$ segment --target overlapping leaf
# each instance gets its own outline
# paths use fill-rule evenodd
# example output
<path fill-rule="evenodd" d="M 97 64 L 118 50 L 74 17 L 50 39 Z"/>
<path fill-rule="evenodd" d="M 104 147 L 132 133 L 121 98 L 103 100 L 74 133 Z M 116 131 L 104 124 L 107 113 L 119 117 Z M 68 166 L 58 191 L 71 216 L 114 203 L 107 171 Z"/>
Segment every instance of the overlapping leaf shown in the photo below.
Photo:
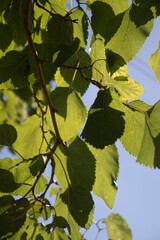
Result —
<path fill-rule="evenodd" d="M 26 218 L 26 213 L 28 209 L 29 207 L 30 209 L 30 204 L 27 199 L 23 199 L 22 201 L 15 201 L 15 202 L 6 212 L 1 215 L 0 216 L 0 223 L 1 227 L 0 232 L 0 236 L 2 239 L 6 237 L 10 237 L 18 231 L 24 223 Z"/>
<path fill-rule="evenodd" d="M 14 144 L 14 149 L 22 155 L 25 159 L 31 158 L 37 155 L 38 155 L 44 151 L 44 154 L 47 150 L 47 145 L 43 137 L 41 126 L 42 124 L 42 119 L 35 115 L 33 115 L 23 122 L 23 124 L 19 126 L 16 126 L 18 136 L 16 141 Z"/>
<path fill-rule="evenodd" d="M 118 214 L 110 214 L 108 218 L 107 218 L 102 222 L 106 223 L 108 234 L 109 239 L 113 239 L 126 240 L 132 240 L 132 233 L 125 219 Z"/>
<path fill-rule="evenodd" d="M 156 52 L 150 56 L 149 61 L 149 63 L 153 71 L 153 72 L 156 76 L 158 81 L 160 82 L 160 70 L 159 72 L 160 66 L 160 41 L 159 44 L 158 48 Z"/>
<path fill-rule="evenodd" d="M 108 145 L 113 144 L 116 140 L 118 138 L 123 134 L 124 128 L 124 122 L 122 109 L 122 105 L 121 101 L 117 98 L 116 99 L 116 95 L 113 99 L 110 92 L 108 89 L 104 91 L 99 91 L 96 99 L 89 111 L 89 113 L 88 118 L 83 131 L 82 136 L 86 141 L 92 145 L 97 148 L 103 148 Z"/>
<path fill-rule="evenodd" d="M 87 115 L 86 107 L 85 106 L 76 92 L 76 91 L 66 87 L 57 87 L 51 94 L 51 100 L 55 109 L 57 109 L 56 117 L 58 126 L 60 133 L 61 136 L 64 141 L 66 141 L 73 137 L 77 135 L 80 130 L 85 122 Z M 51 128 L 53 129 L 53 127 L 49 113 L 48 114 L 47 119 Z"/>
<path fill-rule="evenodd" d="M 118 14 L 124 11 L 128 8 L 128 0 L 124 0 L 120 1 L 116 0 L 117 1 L 107 0 L 102 0 L 101 2 L 105 3 L 112 7 L 115 14 Z M 87 4 L 89 4 L 89 6 L 95 2 L 97 2 L 97 0 L 87 0 Z"/>
<path fill-rule="evenodd" d="M 29 75 L 28 68 L 28 64 L 27 57 L 23 52 L 13 51 L 9 51 L 5 56 L 0 59 L 0 83 L 5 83 L 5 85 L 9 84 L 11 81 L 12 85 L 12 88 L 21 88 L 28 85 L 28 73 Z M 11 85 L 9 85 L 9 88 L 11 88 Z"/>
<path fill-rule="evenodd" d="M 81 235 L 79 231 L 80 229 L 79 225 L 77 223 L 74 219 L 70 212 L 69 211 L 67 206 L 62 200 L 60 196 L 61 195 L 58 195 L 56 201 L 55 205 L 54 206 L 56 212 L 56 216 L 58 217 L 62 217 L 65 218 L 70 227 L 69 232 L 70 236 L 71 234 L 71 239 L 75 240 L 80 239 L 81 239 Z"/>
<path fill-rule="evenodd" d="M 160 168 L 160 147 L 159 149 L 160 143 L 160 129 L 159 125 L 160 121 L 160 101 L 159 101 L 149 110 L 148 110 L 145 116 L 145 120 L 146 120 L 144 132 L 142 142 L 140 151 L 138 157 L 137 162 L 138 162 L 146 166 L 148 166 L 152 168 Z"/>
<path fill-rule="evenodd" d="M 138 156 L 141 146 L 142 139 L 143 137 L 145 122 L 145 111 L 147 111 L 150 107 L 149 105 L 139 100 L 135 101 L 134 101 L 127 104 L 127 106 L 124 106 L 125 118 L 124 116 L 125 122 L 125 127 L 124 132 L 120 139 L 120 140 L 122 143 L 124 148 L 131 154 L 135 156 Z"/>
<path fill-rule="evenodd" d="M 92 61 L 93 64 L 92 75 L 95 80 L 99 82 L 103 82 L 102 81 L 106 75 L 108 75 L 107 69 L 108 67 L 106 62 L 106 58 L 105 49 L 104 41 L 100 39 L 96 39 L 92 45 L 91 48 L 91 54 L 90 54 Z"/>
<path fill-rule="evenodd" d="M 119 170 L 118 157 L 118 153 L 115 145 L 111 145 L 111 146 L 106 147 L 102 150 L 94 148 L 91 146 L 88 147 L 96 159 L 96 171 L 95 176 L 96 174 L 96 179 L 93 188 L 93 193 L 98 196 L 102 198 L 109 208 L 113 208 L 113 206 L 117 190 L 116 180 L 117 180 Z"/>
<path fill-rule="evenodd" d="M 106 48 L 113 51 L 113 52 L 118 54 L 123 58 L 125 62 L 129 62 L 138 52 L 140 50 L 146 39 L 149 35 L 152 29 L 153 25 L 153 20 L 150 20 L 151 19 L 150 12 L 145 14 L 143 19 L 143 23 L 141 23 L 141 16 L 143 16 L 143 9 L 134 9 L 132 7 L 122 14 L 121 14 L 110 20 L 106 28 Z M 119 26 L 118 24 L 119 21 Z M 153 19 L 153 15 L 152 18 Z"/>
<path fill-rule="evenodd" d="M 78 37 L 80 41 L 80 46 L 84 48 L 85 49 L 87 44 L 88 30 L 87 32 L 88 28 L 87 15 L 85 13 L 81 8 L 77 8 L 72 12 L 71 16 L 72 20 L 76 20 L 77 18 L 77 23 L 75 24 L 73 24 L 73 34 L 75 38 Z"/>
<path fill-rule="evenodd" d="M 95 180 L 95 159 L 91 152 L 89 151 L 88 147 L 81 139 L 77 137 L 70 143 L 66 153 L 66 150 L 61 148 L 61 152 L 58 148 L 55 154 L 56 155 L 55 160 L 56 158 L 56 168 L 55 173 L 61 186 L 63 189 L 67 189 L 69 185 L 73 186 L 80 185 L 82 186 L 89 191 L 91 191 Z"/>
<path fill-rule="evenodd" d="M 66 87 L 71 86 L 81 95 L 83 95 L 87 89 L 89 84 L 80 74 L 77 70 L 76 67 L 83 68 L 91 65 L 91 60 L 88 54 L 81 48 L 81 49 L 74 54 L 71 58 L 66 61 L 64 65 L 66 66 L 66 68 L 62 67 L 58 69 L 55 75 L 55 79 L 57 83 L 58 86 Z M 92 74 L 92 72 L 91 68 L 89 68 L 84 71 L 85 76 L 91 78 Z M 73 69 L 69 68 L 67 70 L 67 66 L 72 67 L 73 67 Z M 75 66 L 75 70 L 74 68 Z"/>
<path fill-rule="evenodd" d="M 108 78 L 110 77 L 105 77 L 102 82 L 103 85 L 113 86 L 118 92 L 120 94 L 121 98 L 122 101 L 133 100 L 138 98 L 143 94 L 144 90 L 141 84 L 140 84 L 134 80 L 130 78 L 126 78 L 122 76 L 122 80 L 120 77 L 116 79 Z"/>

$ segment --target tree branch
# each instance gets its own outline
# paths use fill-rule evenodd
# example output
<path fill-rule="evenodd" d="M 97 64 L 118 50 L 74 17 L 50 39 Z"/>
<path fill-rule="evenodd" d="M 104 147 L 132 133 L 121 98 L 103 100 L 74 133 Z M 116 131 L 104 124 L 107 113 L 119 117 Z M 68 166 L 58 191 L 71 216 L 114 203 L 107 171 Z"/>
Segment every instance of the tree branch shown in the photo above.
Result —
<path fill-rule="evenodd" d="M 27 36 L 28 42 L 28 44 L 32 53 L 35 63 L 38 76 L 39 80 L 39 82 L 42 88 L 47 102 L 50 110 L 52 121 L 54 128 L 57 139 L 57 142 L 62 143 L 62 140 L 60 136 L 57 124 L 55 117 L 55 114 L 56 110 L 52 105 L 52 103 L 48 94 L 46 87 L 40 62 L 39 63 L 39 58 L 35 49 L 34 44 L 32 40 L 31 35 L 28 24 L 29 12 L 30 10 L 31 0 L 26 0 L 26 3 L 23 16 L 23 22 L 25 31 Z"/>

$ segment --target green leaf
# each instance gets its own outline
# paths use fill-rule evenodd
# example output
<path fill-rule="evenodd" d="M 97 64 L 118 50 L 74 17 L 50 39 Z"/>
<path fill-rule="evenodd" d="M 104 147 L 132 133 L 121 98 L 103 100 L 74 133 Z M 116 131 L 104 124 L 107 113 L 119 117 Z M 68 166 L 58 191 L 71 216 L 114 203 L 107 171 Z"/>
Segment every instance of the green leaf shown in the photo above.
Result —
<path fill-rule="evenodd" d="M 37 155 L 38 155 L 44 150 L 45 153 L 46 151 L 47 146 L 45 143 L 43 140 L 43 136 L 41 128 L 42 120 L 42 119 L 35 115 L 32 116 L 27 118 L 28 119 L 24 121 L 22 125 L 16 127 L 17 131 L 18 138 L 14 144 L 14 149 L 17 151 L 26 159 L 34 157 Z M 44 145 L 42 145 L 43 143 L 44 142 Z M 34 145 L 33 143 L 34 141 Z"/>
<path fill-rule="evenodd" d="M 101 2 L 108 4 L 111 8 L 113 8 L 114 13 L 117 14 L 118 14 L 124 11 L 128 8 L 128 0 L 124 0 L 120 1 L 118 0 L 114 1 L 110 0 L 102 0 Z M 90 4 L 93 4 L 95 2 L 99 2 L 96 0 L 87 0 L 87 3 L 90 7 Z"/>
<path fill-rule="evenodd" d="M 51 210 L 49 201 L 47 199 L 43 199 L 43 203 L 44 202 L 47 204 L 45 205 L 43 204 L 38 201 L 36 201 L 30 209 L 29 209 L 27 213 L 31 216 L 34 216 L 32 217 L 39 219 L 37 218 L 41 217 L 46 221 L 51 215 Z M 32 197 L 30 201 L 32 202 L 32 200 L 35 201 L 34 197 L 33 199 Z"/>
<path fill-rule="evenodd" d="M 61 187 L 65 190 L 69 187 L 69 184 L 73 186 L 79 185 L 83 186 L 87 190 L 91 191 L 95 180 L 95 159 L 94 157 L 89 150 L 87 145 L 78 137 L 77 137 L 70 143 L 69 144 L 67 151 L 63 148 L 62 147 L 57 149 L 55 155 L 55 159 L 56 163 L 55 172 L 56 176 Z"/>
<path fill-rule="evenodd" d="M 61 228 L 57 227 L 53 229 L 55 230 L 52 232 L 52 236 L 54 240 L 68 240 L 69 239 L 66 234 L 66 232 Z"/>
<path fill-rule="evenodd" d="M 39 173 L 37 172 L 40 172 L 44 164 L 44 161 L 42 156 L 40 156 L 36 158 L 31 161 L 29 167 L 30 169 L 30 173 L 31 172 L 33 176 L 35 176 Z"/>
<path fill-rule="evenodd" d="M 0 223 L 1 227 L 0 232 L 0 237 L 9 237 L 13 235 L 13 234 L 17 232 L 24 223 L 26 218 L 26 213 L 30 205 L 27 199 L 22 199 L 20 202 L 16 201 L 4 214 L 0 215 Z"/>
<path fill-rule="evenodd" d="M 74 187 L 70 186 L 65 192 L 60 195 L 60 196 L 62 200 L 67 206 L 70 213 L 79 226 L 84 227 L 90 226 L 92 223 L 92 222 L 94 203 L 91 196 L 90 192 L 86 191 L 86 189 L 81 187 L 81 186 L 78 185 Z"/>
<path fill-rule="evenodd" d="M 102 198 L 109 208 L 113 208 L 114 201 L 116 196 L 117 188 L 116 181 L 118 176 L 119 170 L 118 157 L 118 153 L 117 149 L 115 145 L 111 145 L 111 146 L 106 147 L 102 150 L 94 148 L 91 146 L 88 147 L 96 159 L 96 179 L 93 188 L 93 193 L 97 196 Z"/>
<path fill-rule="evenodd" d="M 141 24 L 140 20 L 139 20 L 143 14 L 143 10 L 139 11 L 135 11 L 133 15 L 132 10 L 132 6 L 131 8 L 127 10 L 124 14 L 121 14 L 110 20 L 106 28 L 106 48 L 113 51 L 114 53 L 118 54 L 123 58 L 125 62 L 129 62 L 139 51 L 144 43 L 146 39 L 149 35 L 152 29 L 153 25 L 153 20 L 152 20 L 148 22 L 148 18 L 149 16 L 144 15 L 144 22 L 146 23 Z M 131 16 L 132 14 L 132 18 L 131 20 Z M 136 36 L 136 38 L 134 37 L 132 36 Z"/>
<path fill-rule="evenodd" d="M 151 133 L 154 138 L 158 136 L 160 133 L 160 101 L 158 101 L 152 108 L 148 110 L 146 120 L 150 129 Z"/>
<path fill-rule="evenodd" d="M 10 8 L 6 8 L 8 9 L 5 11 L 4 17 L 6 21 L 8 24 L 9 29 L 12 35 L 12 38 L 17 45 L 24 45 L 27 40 L 26 32 L 25 32 L 23 24 L 23 13 L 25 4 L 24 2 L 16 1 L 15 4 L 10 4 Z"/>
<path fill-rule="evenodd" d="M 107 218 L 102 222 L 106 223 L 108 234 L 109 239 L 117 240 L 115 239 L 124 240 L 132 240 L 132 233 L 125 219 L 118 214 L 110 214 L 108 218 Z"/>
<path fill-rule="evenodd" d="M 89 84 L 90 83 L 86 81 L 74 67 L 78 67 L 81 68 L 92 65 L 91 64 L 91 60 L 88 54 L 81 48 L 69 59 L 65 62 L 65 66 L 69 66 L 74 68 L 72 69 L 67 69 L 67 67 L 65 68 L 62 67 L 58 69 L 55 75 L 55 79 L 59 87 L 66 87 L 71 86 L 81 95 L 83 95 L 87 89 Z M 85 76 L 91 78 L 92 74 L 91 68 L 89 68 L 84 71 Z"/>
<path fill-rule="evenodd" d="M 124 122 L 122 109 L 122 105 L 118 98 L 112 98 L 111 94 L 109 90 L 107 90 L 101 91 L 103 90 L 99 91 L 96 99 L 89 111 L 89 113 L 88 118 L 83 131 L 82 133 L 82 137 L 90 144 L 97 148 L 103 148 L 108 145 L 112 144 L 123 134 L 124 128 Z"/>
<path fill-rule="evenodd" d="M 69 232 L 70 235 L 72 240 L 78 240 L 76 239 L 80 240 L 81 239 L 81 235 L 79 231 L 80 229 L 79 225 L 77 223 L 72 216 L 67 206 L 62 200 L 62 199 L 59 194 L 56 199 L 56 201 L 54 206 L 56 214 L 56 217 L 63 217 L 67 222 L 70 227 Z M 65 195 L 64 196 L 65 198 Z M 75 206 L 75 203 L 74 204 Z"/>
<path fill-rule="evenodd" d="M 143 136 L 145 124 L 145 116 L 144 112 L 148 110 L 150 107 L 149 105 L 139 100 L 137 100 L 127 104 L 127 106 L 124 105 L 124 109 L 125 115 L 124 117 L 125 121 L 125 127 L 124 132 L 120 139 L 121 143 L 122 143 L 124 148 L 131 154 L 135 156 L 138 156 L 141 146 L 141 144 Z"/>
<path fill-rule="evenodd" d="M 28 79 L 27 81 L 28 75 L 28 66 L 27 57 L 23 52 L 13 51 L 9 51 L 5 56 L 0 59 L 0 83 L 5 83 L 6 86 L 11 80 L 11 82 L 13 87 L 11 88 L 21 88 L 28 85 Z"/>
<path fill-rule="evenodd" d="M 55 14 L 54 15 L 54 20 L 52 17 L 48 23 L 48 30 L 47 35 L 48 41 L 55 47 L 53 48 L 57 48 L 62 45 L 66 45 L 68 46 L 72 45 L 73 39 L 73 26 L 71 21 L 68 20 L 71 20 L 70 17 L 67 17 L 68 21 L 61 17 L 61 15 Z"/>
<path fill-rule="evenodd" d="M 17 137 L 17 132 L 16 130 L 12 125 L 4 123 L 5 124 L 1 124 L 0 127 L 0 145 L 9 146 L 10 146 L 16 141 Z"/>
<path fill-rule="evenodd" d="M 102 82 L 102 80 L 107 74 L 108 76 L 108 67 L 106 61 L 106 57 L 105 50 L 104 41 L 100 39 L 96 39 L 92 45 L 91 48 L 91 53 L 90 55 L 92 60 L 93 68 L 92 72 L 93 76 L 94 79 L 99 82 Z"/>
<path fill-rule="evenodd" d="M 24 183 L 29 179 L 32 177 L 31 173 L 29 169 L 28 163 L 22 161 L 22 159 L 20 159 L 12 160 L 8 158 L 5 158 L 0 160 L 0 167 L 1 175 L 0 180 L 1 184 L 0 191 L 5 192 L 12 192 L 17 189 L 20 185 L 20 184 Z"/>
<path fill-rule="evenodd" d="M 87 145 L 78 137 L 69 145 L 68 152 L 69 150 L 69 156 L 67 160 L 67 169 L 69 176 L 71 180 L 71 184 L 72 186 L 79 185 L 83 186 L 86 189 L 91 190 L 95 180 L 95 159 L 89 150 Z"/>
<path fill-rule="evenodd" d="M 78 50 L 80 41 L 78 38 L 76 38 L 74 39 L 72 44 L 68 46 L 66 45 L 61 45 L 58 49 L 58 50 L 53 56 L 53 61 L 55 65 L 55 66 L 59 67 L 60 66 L 65 62 Z"/>
<path fill-rule="evenodd" d="M 80 46 L 84 48 L 85 49 L 87 45 L 88 29 L 88 21 L 86 13 L 80 8 L 77 8 L 73 11 L 72 12 L 71 16 L 72 20 L 78 19 L 77 20 L 77 24 L 73 24 L 73 32 L 74 38 L 78 37 L 80 41 Z"/>
<path fill-rule="evenodd" d="M 118 92 L 120 94 L 121 98 L 122 101 L 133 100 L 139 98 L 144 92 L 144 90 L 141 84 L 140 84 L 134 80 L 130 78 L 123 78 L 122 76 L 122 80 L 120 77 L 117 77 L 117 81 L 116 79 L 108 78 L 110 77 L 105 77 L 103 81 L 102 82 L 103 85 L 106 85 L 114 87 Z"/>
<path fill-rule="evenodd" d="M 0 215 L 4 213 L 5 211 L 6 213 L 6 211 L 11 205 L 14 200 L 14 198 L 13 197 L 9 195 L 5 195 L 5 196 L 0 197 Z"/>
<path fill-rule="evenodd" d="M 85 106 L 78 95 L 75 91 L 68 88 L 57 87 L 51 94 L 51 100 L 55 109 L 57 109 L 56 117 L 58 128 L 60 132 L 60 134 L 63 140 L 66 141 L 77 135 L 80 130 L 85 122 L 87 115 L 86 107 Z M 50 114 L 48 111 L 47 119 L 50 127 L 53 128 L 52 122 L 51 121 Z"/>
<path fill-rule="evenodd" d="M 1 13 L 9 6 L 10 2 L 10 0 L 1 0 L 0 7 L 0 13 Z"/>
<path fill-rule="evenodd" d="M 8 25 L 6 24 L 4 24 L 0 23 L 0 49 L 3 51 L 5 51 L 10 44 L 12 40 L 11 35 L 9 31 Z"/>
<path fill-rule="evenodd" d="M 146 120 L 144 132 L 142 142 L 140 151 L 138 156 L 137 161 L 138 162 L 146 166 L 148 166 L 151 168 L 160 168 L 160 147 L 159 149 L 160 143 L 160 130 L 159 126 L 160 120 L 160 101 L 159 101 L 149 110 L 148 110 L 145 116 L 146 116 Z"/>
<path fill-rule="evenodd" d="M 13 193 L 13 195 L 19 196 L 19 195 L 23 197 L 31 188 L 35 181 L 34 177 L 27 180 L 18 187 Z M 36 195 L 41 193 L 45 190 L 48 183 L 47 179 L 45 177 L 41 176 L 39 180 L 38 181 L 38 182 L 35 187 L 35 193 Z M 32 191 L 30 191 L 27 196 L 32 196 Z"/>
<path fill-rule="evenodd" d="M 152 68 L 153 72 L 157 78 L 157 79 L 160 83 L 160 70 L 159 72 L 160 64 L 160 42 L 159 40 L 159 45 L 157 51 L 153 54 L 150 56 L 149 61 L 150 67 Z"/>
<path fill-rule="evenodd" d="M 128 77 L 128 69 L 126 64 L 123 58 L 119 55 L 108 49 L 107 48 L 106 53 L 107 62 L 110 74 L 113 77 L 111 78 L 115 78 L 118 74 L 118 76 Z"/>
<path fill-rule="evenodd" d="M 105 38 L 106 34 L 106 27 L 109 20 L 115 16 L 114 12 L 111 6 L 108 4 L 104 2 L 98 1 L 94 1 L 92 5 L 90 5 L 92 11 L 92 15 L 91 20 L 92 26 L 94 30 L 94 33 L 95 35 L 100 34 L 101 36 L 101 37 Z"/>

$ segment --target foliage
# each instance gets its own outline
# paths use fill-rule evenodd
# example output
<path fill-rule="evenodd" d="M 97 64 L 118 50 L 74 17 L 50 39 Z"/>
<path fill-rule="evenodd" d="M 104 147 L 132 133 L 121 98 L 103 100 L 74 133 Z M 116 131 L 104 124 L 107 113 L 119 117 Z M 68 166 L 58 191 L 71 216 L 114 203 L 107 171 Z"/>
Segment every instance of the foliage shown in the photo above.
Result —
<path fill-rule="evenodd" d="M 115 143 L 117 139 L 121 141 L 126 151 L 137 157 L 137 162 L 152 168 L 160 168 L 160 101 L 151 106 L 146 103 L 137 99 L 143 94 L 143 88 L 138 82 L 129 78 L 127 64 L 138 53 L 152 29 L 154 20 L 160 13 L 160 2 L 155 0 L 147 1 L 133 0 L 131 6 L 128 6 L 128 0 L 119 1 L 101 0 L 73 1 L 73 6 L 67 0 L 10 0 L 0 0 L 0 144 L 1 150 L 5 145 L 14 155 L 14 161 L 9 158 L 0 159 L 0 239 L 58 239 L 85 239 L 82 229 L 89 229 L 93 222 L 94 206 L 92 194 L 102 198 L 109 208 L 113 207 L 117 189 L 116 182 L 119 170 L 118 153 Z M 104 221 L 110 239 L 132 239 L 132 234 L 125 220 L 117 214 L 112 214 Z M 99 89 L 98 93 L 88 113 L 82 100 L 83 96 L 91 83 Z M 149 63 L 159 82 L 160 48 L 149 59 Z M 48 179 L 44 173 L 49 164 L 51 167 L 51 174 Z M 46 225 L 40 223 L 39 217 L 46 221 Z M 88 37 L 88 32 L 92 32 L 92 38 Z M 50 198 L 46 196 L 50 189 Z M 90 51 L 86 50 L 90 44 Z"/>

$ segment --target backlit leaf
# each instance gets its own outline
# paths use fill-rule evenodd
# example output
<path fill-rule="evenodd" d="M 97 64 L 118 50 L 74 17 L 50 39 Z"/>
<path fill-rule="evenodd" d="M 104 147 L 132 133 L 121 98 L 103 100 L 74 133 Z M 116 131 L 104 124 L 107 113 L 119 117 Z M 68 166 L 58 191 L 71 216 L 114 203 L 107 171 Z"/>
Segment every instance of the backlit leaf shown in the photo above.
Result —
<path fill-rule="evenodd" d="M 77 135 L 80 130 L 85 122 L 87 114 L 86 108 L 85 106 L 78 95 L 75 91 L 70 89 L 71 88 L 57 87 L 51 94 L 51 100 L 55 109 L 57 109 L 56 117 L 58 126 L 60 133 L 61 136 L 64 141 L 66 141 L 73 137 Z M 53 126 L 51 122 L 51 120 L 48 115 L 48 121 L 51 127 Z"/>
<path fill-rule="evenodd" d="M 159 46 L 156 52 L 150 56 L 149 61 L 149 63 L 153 71 L 153 72 L 156 76 L 158 81 L 160 82 L 160 70 L 159 72 L 160 66 L 160 43 L 159 41 Z"/>
<path fill-rule="evenodd" d="M 116 180 L 117 180 L 119 170 L 118 157 L 118 153 L 115 145 L 111 145 L 106 147 L 102 150 L 94 148 L 91 146 L 88 147 L 96 159 L 96 171 L 95 176 L 96 174 L 96 179 L 93 188 L 93 193 L 98 196 L 102 198 L 109 208 L 113 208 L 113 206 L 117 190 Z"/>
<path fill-rule="evenodd" d="M 102 222 L 106 223 L 108 234 L 109 239 L 113 239 L 126 240 L 132 240 L 132 233 L 125 219 L 118 214 L 110 214 L 108 218 L 107 218 Z"/>
<path fill-rule="evenodd" d="M 125 114 L 124 118 L 125 120 L 125 127 L 124 132 L 120 139 L 121 143 L 122 143 L 124 148 L 131 154 L 135 156 L 138 156 L 139 150 L 140 152 L 141 144 L 142 140 L 144 131 L 145 123 L 145 115 L 143 112 L 147 111 L 150 107 L 149 105 L 144 102 L 140 101 L 141 100 L 138 100 L 128 103 L 128 107 L 126 106 L 124 106 L 124 110 Z M 137 107 L 139 111 L 136 110 Z"/>

